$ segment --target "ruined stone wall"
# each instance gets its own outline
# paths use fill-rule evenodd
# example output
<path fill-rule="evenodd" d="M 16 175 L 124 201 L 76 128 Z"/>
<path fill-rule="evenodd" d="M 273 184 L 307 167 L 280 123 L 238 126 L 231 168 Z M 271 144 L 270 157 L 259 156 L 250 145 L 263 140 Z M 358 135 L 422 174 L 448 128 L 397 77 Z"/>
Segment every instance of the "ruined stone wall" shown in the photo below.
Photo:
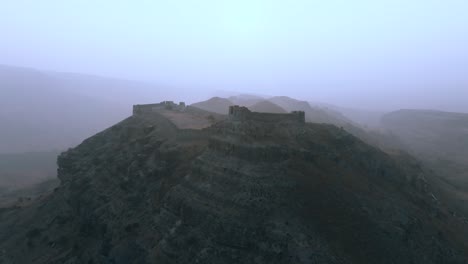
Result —
<path fill-rule="evenodd" d="M 153 112 L 164 109 L 169 110 L 184 111 L 186 107 L 185 103 L 183 102 L 179 102 L 181 103 L 177 104 L 172 101 L 162 101 L 164 102 L 154 104 L 134 105 L 133 108 L 133 115 L 137 115 L 140 114 Z"/>
<path fill-rule="evenodd" d="M 162 108 L 162 105 L 158 103 L 159 104 L 152 104 L 138 105 L 134 105 L 133 108 L 133 115 L 136 115 L 149 112 L 153 112 L 155 109 L 156 108 Z"/>
<path fill-rule="evenodd" d="M 229 110 L 229 118 L 234 121 L 246 121 L 248 120 L 262 122 L 286 122 L 301 123 L 305 123 L 305 113 L 302 111 L 296 111 L 289 113 L 282 114 L 272 113 L 267 113 L 251 112 L 248 108 L 239 106 L 231 106 Z"/>

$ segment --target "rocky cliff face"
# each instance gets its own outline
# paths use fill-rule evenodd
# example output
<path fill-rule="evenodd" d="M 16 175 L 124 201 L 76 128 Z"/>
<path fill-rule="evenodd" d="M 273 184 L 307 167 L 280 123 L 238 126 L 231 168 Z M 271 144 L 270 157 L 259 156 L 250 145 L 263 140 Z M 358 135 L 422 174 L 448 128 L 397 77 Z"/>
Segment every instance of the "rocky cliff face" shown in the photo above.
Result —
<path fill-rule="evenodd" d="M 165 117 L 156 113 L 130 118 L 87 140 L 81 145 L 62 154 L 58 160 L 61 185 L 53 194 L 26 208 L 3 210 L 0 214 L 0 262 L 7 263 L 466 263 L 466 225 L 446 212 L 443 202 L 435 200 L 423 170 L 416 165 L 400 161 L 369 146 L 344 131 L 333 126 L 309 124 L 285 126 L 271 123 L 223 121 L 202 130 L 179 129 Z"/>

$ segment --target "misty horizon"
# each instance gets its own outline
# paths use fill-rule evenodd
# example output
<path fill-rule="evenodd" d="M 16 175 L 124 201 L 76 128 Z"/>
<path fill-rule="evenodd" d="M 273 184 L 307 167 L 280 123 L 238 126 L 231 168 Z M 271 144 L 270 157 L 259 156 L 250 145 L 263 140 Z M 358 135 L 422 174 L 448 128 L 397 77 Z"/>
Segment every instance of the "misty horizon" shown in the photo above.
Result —
<path fill-rule="evenodd" d="M 0 67 L 25 70 L 30 71 L 35 71 L 46 74 L 69 75 L 70 77 L 89 78 L 99 80 L 109 80 L 117 82 L 131 82 L 140 83 L 145 85 L 154 87 L 155 89 L 144 91 L 155 96 L 153 101 L 147 97 L 141 101 L 126 101 L 125 105 L 154 102 L 160 102 L 157 100 L 183 101 L 190 104 L 206 100 L 213 97 L 228 97 L 242 95 L 252 95 L 261 97 L 266 99 L 277 96 L 286 96 L 310 102 L 312 104 L 316 104 L 322 107 L 339 107 L 381 113 L 407 109 L 429 110 L 451 112 L 459 112 L 468 113 L 468 106 L 465 108 L 458 108 L 451 106 L 446 107 L 435 104 L 424 102 L 420 105 L 415 105 L 413 101 L 406 104 L 400 100 L 394 107 L 388 106 L 368 106 L 355 103 L 344 103 L 340 104 L 332 98 L 328 101 L 320 100 L 317 98 L 303 97 L 300 95 L 293 96 L 287 90 L 279 94 L 271 94 L 259 92 L 255 89 L 249 90 L 234 90 L 205 87 L 184 85 L 179 87 L 173 84 L 155 81 L 131 79 L 126 79 L 116 76 L 108 76 L 85 72 L 73 72 L 53 70 L 47 70 L 36 68 L 14 65 L 8 65 L 0 64 Z M 187 95 L 186 92 L 195 91 L 196 89 L 197 93 Z M 108 98 L 112 98 L 111 92 Z M 111 89 L 114 87 L 105 87 Z M 113 98 L 108 101 L 114 101 Z"/>
<path fill-rule="evenodd" d="M 100 0 L 3 0 L 0 9 L 0 263 L 37 264 L 107 263 L 306 264 L 468 264 L 468 0 L 331 0 L 325 1 L 303 0 L 183 0 L 173 1 L 151 0 L 122 1 Z"/>
<path fill-rule="evenodd" d="M 459 112 L 468 112 L 465 100 L 468 96 L 468 49 L 468 19 L 464 14 L 468 4 L 462 1 L 387 1 L 377 2 L 366 0 L 349 2 L 333 1 L 323 2 L 295 1 L 287 4 L 280 1 L 250 1 L 220 2 L 211 0 L 178 2 L 142 1 L 135 3 L 104 1 L 97 3 L 89 1 L 71 1 L 63 2 L 48 0 L 44 1 L 19 1 L 4 3 L 0 12 L 0 64 L 34 68 L 39 70 L 88 74 L 110 78 L 149 82 L 179 90 L 180 100 L 196 102 L 222 91 L 269 95 L 284 95 L 308 101 L 321 102 L 347 107 L 384 111 L 406 108 L 429 109 Z M 154 93 L 165 93 L 161 90 Z"/>

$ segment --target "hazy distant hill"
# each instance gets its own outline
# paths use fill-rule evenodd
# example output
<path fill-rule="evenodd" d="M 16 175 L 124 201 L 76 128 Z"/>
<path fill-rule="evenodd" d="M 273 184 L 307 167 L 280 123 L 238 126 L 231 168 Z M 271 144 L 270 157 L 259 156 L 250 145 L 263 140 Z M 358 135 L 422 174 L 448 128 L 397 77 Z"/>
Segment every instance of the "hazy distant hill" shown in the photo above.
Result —
<path fill-rule="evenodd" d="M 463 199 L 466 203 L 468 200 L 468 114 L 436 111 L 428 110 L 400 110 L 385 115 L 382 119 L 383 126 L 396 136 L 400 138 L 408 148 L 420 158 L 426 161 L 432 168 L 455 186 L 459 190 L 465 192 Z"/>
<path fill-rule="evenodd" d="M 26 68 L 13 67 L 0 65 L 0 136 L 0 153 L 62 150 L 75 145 L 90 136 L 131 114 L 131 105 L 139 102 L 139 97 L 146 97 L 146 101 L 158 101 L 148 96 L 148 87 L 136 82 L 124 81 L 76 74 L 43 72 Z"/>
<path fill-rule="evenodd" d="M 434 157 L 466 157 L 468 163 L 468 114 L 455 113 L 427 110 L 400 110 L 385 115 L 382 119 L 383 126 L 388 129 L 400 137 L 418 153 Z"/>
<path fill-rule="evenodd" d="M 326 103 L 319 102 L 309 101 L 309 104 L 313 107 L 322 109 L 329 112 L 334 113 L 341 115 L 355 123 L 368 128 L 379 128 L 381 125 L 381 119 L 385 112 L 383 111 L 362 109 L 358 108 L 344 107 Z"/>
<path fill-rule="evenodd" d="M 0 154 L 0 189 L 15 189 L 33 185 L 48 179 L 56 178 L 57 174 L 57 166 L 56 162 L 59 152 L 34 152 L 30 153 L 8 154 Z"/>
<path fill-rule="evenodd" d="M 353 108 L 339 107 L 338 107 L 334 109 L 338 111 L 342 114 L 342 115 L 356 123 L 360 124 L 360 125 L 371 128 L 379 128 L 381 125 L 381 119 L 385 112 L 381 111 L 376 111 Z"/>
<path fill-rule="evenodd" d="M 204 101 L 192 104 L 191 106 L 208 111 L 215 113 L 227 115 L 229 110 L 229 106 L 234 105 L 231 101 L 225 98 L 218 97 L 214 97 Z"/>
<path fill-rule="evenodd" d="M 62 88 L 77 94 L 101 99 L 110 102 L 126 105 L 153 103 L 168 100 L 174 100 L 181 97 L 180 90 L 168 86 L 138 81 L 118 79 L 83 74 L 71 73 L 62 73 L 48 72 L 47 75 L 53 77 L 60 86 Z"/>
<path fill-rule="evenodd" d="M 26 199 L 25 202 L 45 193 L 58 186 L 57 169 L 57 160 L 58 152 L 34 152 L 32 153 L 6 154 L 0 154 L 0 208 L 17 204 L 19 200 Z"/>
<path fill-rule="evenodd" d="M 251 111 L 257 112 L 272 113 L 287 113 L 287 111 L 279 106 L 269 101 L 268 101 L 264 100 L 266 101 L 261 101 L 253 105 L 248 107 Z"/>
<path fill-rule="evenodd" d="M 257 103 L 261 102 L 265 100 L 265 98 L 257 95 L 245 94 L 238 94 L 240 95 L 231 96 L 226 99 L 231 100 L 229 101 L 233 102 L 233 104 L 238 105 L 249 107 Z"/>
<path fill-rule="evenodd" d="M 297 100 L 286 96 L 278 96 L 267 99 L 287 111 L 291 111 L 300 110 L 305 112 L 306 117 L 306 121 L 310 122 L 321 123 L 328 123 L 338 125 L 342 125 L 348 123 L 353 123 L 347 119 L 339 113 L 335 112 L 327 112 L 326 110 L 312 107 L 308 102 L 304 101 Z"/>

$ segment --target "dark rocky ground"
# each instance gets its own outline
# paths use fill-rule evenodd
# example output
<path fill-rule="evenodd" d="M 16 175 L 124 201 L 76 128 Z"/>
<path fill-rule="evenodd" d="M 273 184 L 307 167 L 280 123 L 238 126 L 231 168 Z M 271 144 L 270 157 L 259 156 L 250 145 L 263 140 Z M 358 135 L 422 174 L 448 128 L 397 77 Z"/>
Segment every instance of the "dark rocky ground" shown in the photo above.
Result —
<path fill-rule="evenodd" d="M 425 263 L 467 263 L 468 249 L 468 224 L 450 210 L 450 200 L 439 196 L 438 177 L 427 171 L 415 160 L 402 154 L 390 155 L 370 146 L 343 130 L 331 125 L 289 125 L 222 121 L 202 130 L 179 129 L 161 114 L 152 114 L 128 119 L 87 140 L 77 147 L 62 154 L 58 157 L 60 186 L 49 195 L 21 208 L 5 208 L 0 210 L 0 263 L 330 263 Z"/>

